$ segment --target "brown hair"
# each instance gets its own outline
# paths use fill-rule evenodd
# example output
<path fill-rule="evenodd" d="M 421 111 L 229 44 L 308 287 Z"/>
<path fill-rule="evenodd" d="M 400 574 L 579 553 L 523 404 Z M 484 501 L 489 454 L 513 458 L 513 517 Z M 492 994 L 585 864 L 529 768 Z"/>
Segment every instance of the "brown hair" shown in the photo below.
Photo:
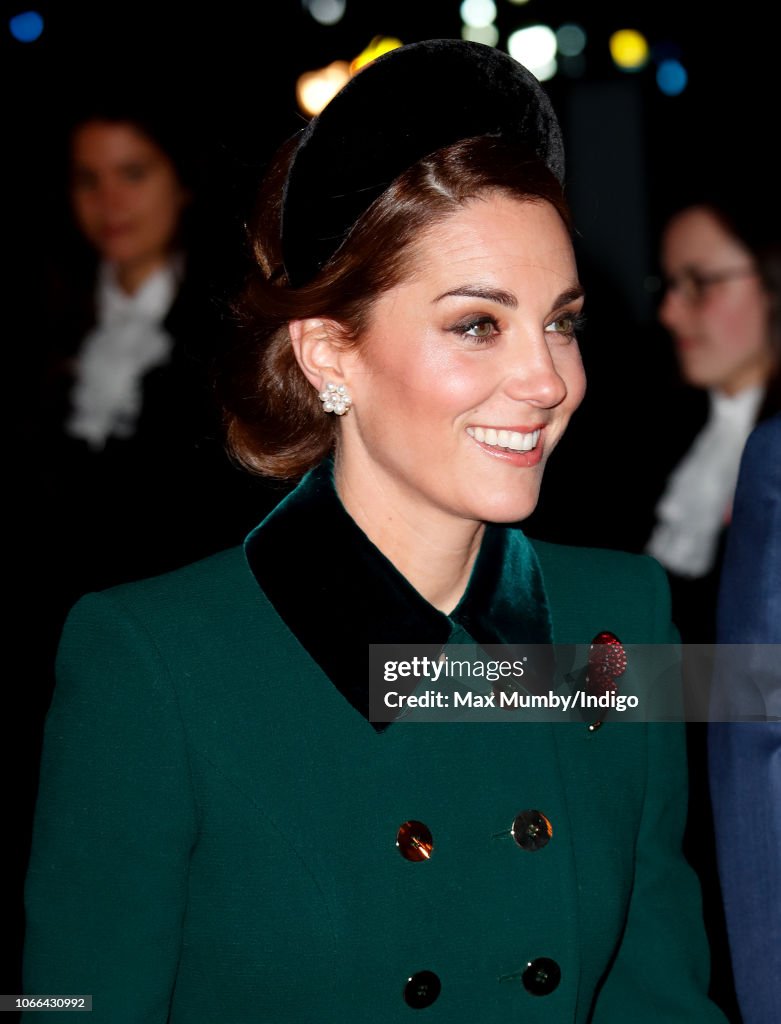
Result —
<path fill-rule="evenodd" d="M 258 474 L 294 480 L 318 463 L 335 447 L 338 431 L 338 417 L 324 415 L 316 392 L 297 364 L 287 327 L 290 320 L 323 317 L 341 324 L 346 345 L 359 344 L 375 299 L 410 274 L 415 244 L 421 232 L 454 212 L 469 200 L 490 191 L 500 191 L 524 201 L 550 201 L 570 229 L 570 217 L 560 184 L 543 163 L 524 148 L 491 137 L 483 136 L 460 141 L 419 161 L 397 178 L 356 222 L 343 245 L 311 282 L 296 289 L 289 288 L 282 263 L 279 228 L 283 185 L 295 147 L 292 139 L 276 155 L 259 193 L 256 222 L 250 236 L 259 273 L 252 276 L 234 307 L 240 321 L 235 346 L 224 364 L 218 381 L 225 417 L 229 450 L 238 461 Z"/>

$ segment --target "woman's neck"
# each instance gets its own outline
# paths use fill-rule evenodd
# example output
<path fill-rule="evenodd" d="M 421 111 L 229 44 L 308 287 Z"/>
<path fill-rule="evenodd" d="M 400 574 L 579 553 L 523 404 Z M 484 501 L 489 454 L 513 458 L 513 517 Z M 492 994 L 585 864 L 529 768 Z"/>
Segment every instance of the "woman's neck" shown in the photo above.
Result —
<path fill-rule="evenodd" d="M 455 608 L 466 589 L 486 526 L 482 523 L 459 519 L 422 505 L 382 479 L 363 477 L 371 486 L 356 487 L 341 470 L 338 459 L 334 474 L 336 490 L 347 512 L 375 545 L 418 592 L 433 606 L 447 614 Z"/>
<path fill-rule="evenodd" d="M 167 265 L 169 257 L 162 255 L 125 264 L 113 263 L 114 278 L 119 287 L 126 295 L 135 295 L 139 290 L 152 275 Z"/>

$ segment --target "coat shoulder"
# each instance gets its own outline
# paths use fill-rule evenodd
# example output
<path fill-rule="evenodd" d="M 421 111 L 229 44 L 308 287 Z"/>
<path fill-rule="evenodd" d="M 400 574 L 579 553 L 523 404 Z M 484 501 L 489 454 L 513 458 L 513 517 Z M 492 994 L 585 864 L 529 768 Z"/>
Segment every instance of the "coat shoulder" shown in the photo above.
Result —
<path fill-rule="evenodd" d="M 560 634 L 577 629 L 579 643 L 582 638 L 581 631 L 594 635 L 603 630 L 614 632 L 623 641 L 637 643 L 672 642 L 675 638 L 672 632 L 669 587 L 665 571 L 654 558 L 611 549 L 578 547 L 531 540 L 541 566 L 545 590 L 551 605 L 557 641 L 568 642 L 574 638 Z"/>
<path fill-rule="evenodd" d="M 238 629 L 252 627 L 252 633 L 274 613 L 251 573 L 242 546 L 236 546 L 167 573 L 110 588 L 81 600 L 99 601 L 105 609 L 114 609 L 117 615 L 133 619 L 153 635 L 172 638 L 178 635 L 182 643 L 185 637 L 214 632 L 216 622 L 229 622 Z"/>

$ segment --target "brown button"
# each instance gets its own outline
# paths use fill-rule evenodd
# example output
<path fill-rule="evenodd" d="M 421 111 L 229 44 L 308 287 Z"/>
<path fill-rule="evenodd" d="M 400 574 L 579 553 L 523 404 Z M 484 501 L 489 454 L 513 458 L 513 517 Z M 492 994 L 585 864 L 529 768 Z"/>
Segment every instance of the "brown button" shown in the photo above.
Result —
<path fill-rule="evenodd" d="M 404 988 L 404 999 L 411 1008 L 420 1009 L 428 1007 L 436 1001 L 441 991 L 441 982 L 436 974 L 427 970 L 417 972 L 409 978 Z"/>
<path fill-rule="evenodd" d="M 541 996 L 549 994 L 555 990 L 561 980 L 561 971 L 559 965 L 552 959 L 545 957 L 540 957 L 528 963 L 522 975 L 522 982 L 527 991 L 534 995 Z"/>
<path fill-rule="evenodd" d="M 398 830 L 396 844 L 402 856 L 411 861 L 422 861 L 430 858 L 433 850 L 433 837 L 427 826 L 419 821 L 411 820 L 404 823 Z"/>
<path fill-rule="evenodd" d="M 552 824 L 546 816 L 537 810 L 530 809 L 520 812 L 514 820 L 510 832 L 512 837 L 520 848 L 532 852 L 537 851 L 544 847 L 551 839 L 553 832 Z"/>

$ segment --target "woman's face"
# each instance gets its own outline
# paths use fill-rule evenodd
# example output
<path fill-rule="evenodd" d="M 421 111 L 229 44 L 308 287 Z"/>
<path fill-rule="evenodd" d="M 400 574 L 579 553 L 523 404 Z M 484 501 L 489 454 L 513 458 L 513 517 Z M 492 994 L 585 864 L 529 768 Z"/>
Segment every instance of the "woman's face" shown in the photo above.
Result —
<path fill-rule="evenodd" d="M 772 364 L 769 339 L 769 298 L 755 269 L 750 251 L 725 229 L 714 215 L 703 206 L 686 210 L 674 217 L 664 232 L 661 257 L 663 269 L 669 284 L 659 312 L 660 321 L 672 333 L 682 374 L 688 383 L 701 388 L 714 388 L 730 394 L 765 381 Z"/>
<path fill-rule="evenodd" d="M 83 233 L 103 258 L 123 269 L 151 269 L 163 263 L 170 252 L 187 195 L 170 158 L 150 139 L 129 123 L 94 121 L 80 126 L 75 132 L 72 143 L 72 202 L 77 222 Z"/>
<path fill-rule="evenodd" d="M 342 420 L 338 477 L 354 501 L 376 501 L 414 514 L 418 523 L 422 512 L 474 521 L 513 522 L 527 517 L 536 505 L 544 466 L 585 393 L 585 378 L 575 334 L 576 319 L 583 302 L 569 234 L 558 213 L 548 202 L 524 202 L 494 192 L 467 205 L 423 234 L 411 261 L 409 277 L 375 301 L 368 330 L 342 366 L 354 406 Z"/>

